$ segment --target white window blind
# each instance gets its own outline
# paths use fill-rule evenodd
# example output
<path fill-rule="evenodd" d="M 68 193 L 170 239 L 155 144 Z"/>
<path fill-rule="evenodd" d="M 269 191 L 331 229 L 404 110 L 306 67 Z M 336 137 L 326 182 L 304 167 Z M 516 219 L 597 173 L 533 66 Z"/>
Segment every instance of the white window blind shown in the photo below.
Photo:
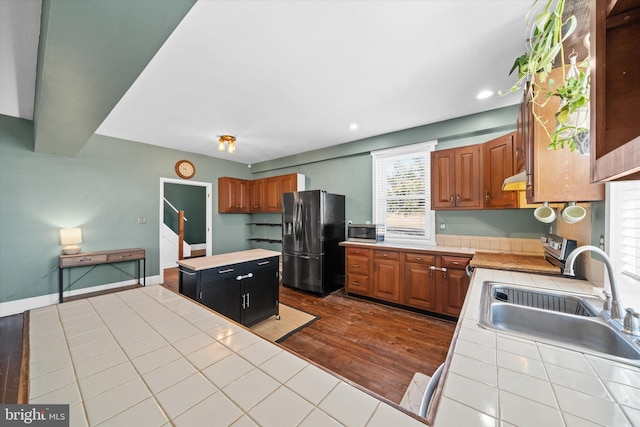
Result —
<path fill-rule="evenodd" d="M 615 268 L 615 274 L 622 294 L 621 298 L 626 305 L 640 310 L 640 181 L 623 181 L 608 184 L 608 193 L 609 207 L 608 211 L 609 235 L 609 253 Z"/>
<path fill-rule="evenodd" d="M 436 141 L 432 141 L 393 149 L 371 152 L 373 164 L 373 223 L 385 225 L 385 240 L 396 241 L 420 242 L 430 244 L 435 244 L 434 214 L 431 209 L 430 182 L 431 171 L 430 164 L 430 154 L 436 146 Z"/>

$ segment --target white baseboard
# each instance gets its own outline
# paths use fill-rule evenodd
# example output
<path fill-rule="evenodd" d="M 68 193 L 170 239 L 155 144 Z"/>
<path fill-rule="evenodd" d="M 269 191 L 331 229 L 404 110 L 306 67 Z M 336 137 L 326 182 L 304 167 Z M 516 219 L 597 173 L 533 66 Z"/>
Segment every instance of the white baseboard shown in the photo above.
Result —
<path fill-rule="evenodd" d="M 51 294 L 0 303 L 0 317 L 22 313 L 25 311 L 50 305 L 57 304 L 59 300 L 59 293 Z M 136 284 L 137 280 L 131 280 L 101 285 L 74 290 L 64 291 L 63 295 L 65 298 L 89 293 L 103 291 Z M 146 285 L 155 285 L 160 284 L 160 275 L 146 277 Z"/>

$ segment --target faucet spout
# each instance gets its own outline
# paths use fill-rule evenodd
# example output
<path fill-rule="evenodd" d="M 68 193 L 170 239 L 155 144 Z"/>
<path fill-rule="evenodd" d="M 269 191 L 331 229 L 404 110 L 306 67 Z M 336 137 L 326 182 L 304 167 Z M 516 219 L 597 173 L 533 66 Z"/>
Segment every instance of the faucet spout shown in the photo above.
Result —
<path fill-rule="evenodd" d="M 612 296 L 611 309 L 611 317 L 615 319 L 621 320 L 623 317 L 624 308 L 620 300 L 612 264 L 608 255 L 598 247 L 590 245 L 583 245 L 573 250 L 569 255 L 565 264 L 564 275 L 575 276 L 574 265 L 577 258 L 582 252 L 590 251 L 600 255 L 606 265 L 610 283 Z"/>

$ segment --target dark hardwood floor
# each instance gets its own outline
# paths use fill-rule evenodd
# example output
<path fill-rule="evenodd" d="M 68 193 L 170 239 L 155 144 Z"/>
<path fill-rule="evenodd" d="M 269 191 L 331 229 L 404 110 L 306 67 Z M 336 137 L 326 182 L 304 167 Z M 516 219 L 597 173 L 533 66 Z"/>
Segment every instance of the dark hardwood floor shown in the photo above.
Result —
<path fill-rule="evenodd" d="M 318 316 L 320 319 L 280 343 L 284 347 L 387 399 L 396 403 L 400 401 L 414 373 L 419 371 L 430 376 L 445 359 L 455 328 L 453 322 L 379 304 L 346 295 L 343 289 L 322 298 L 302 291 L 280 287 L 280 302 Z M 17 403 L 22 351 L 22 314 L 0 318 L 0 403 Z M 177 271 L 165 270 L 164 286 L 177 292 Z"/>

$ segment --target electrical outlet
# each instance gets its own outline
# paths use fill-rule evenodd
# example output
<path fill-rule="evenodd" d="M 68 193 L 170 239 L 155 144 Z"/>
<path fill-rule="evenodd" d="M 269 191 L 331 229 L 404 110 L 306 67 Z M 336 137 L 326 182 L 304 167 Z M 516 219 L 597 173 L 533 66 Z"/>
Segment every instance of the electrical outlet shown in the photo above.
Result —
<path fill-rule="evenodd" d="M 440 226 L 440 230 L 444 230 L 446 229 L 446 225 L 445 223 L 441 223 Z"/>
<path fill-rule="evenodd" d="M 140 224 L 146 224 L 146 218 L 144 217 L 138 217 L 137 221 L 139 225 Z"/>

